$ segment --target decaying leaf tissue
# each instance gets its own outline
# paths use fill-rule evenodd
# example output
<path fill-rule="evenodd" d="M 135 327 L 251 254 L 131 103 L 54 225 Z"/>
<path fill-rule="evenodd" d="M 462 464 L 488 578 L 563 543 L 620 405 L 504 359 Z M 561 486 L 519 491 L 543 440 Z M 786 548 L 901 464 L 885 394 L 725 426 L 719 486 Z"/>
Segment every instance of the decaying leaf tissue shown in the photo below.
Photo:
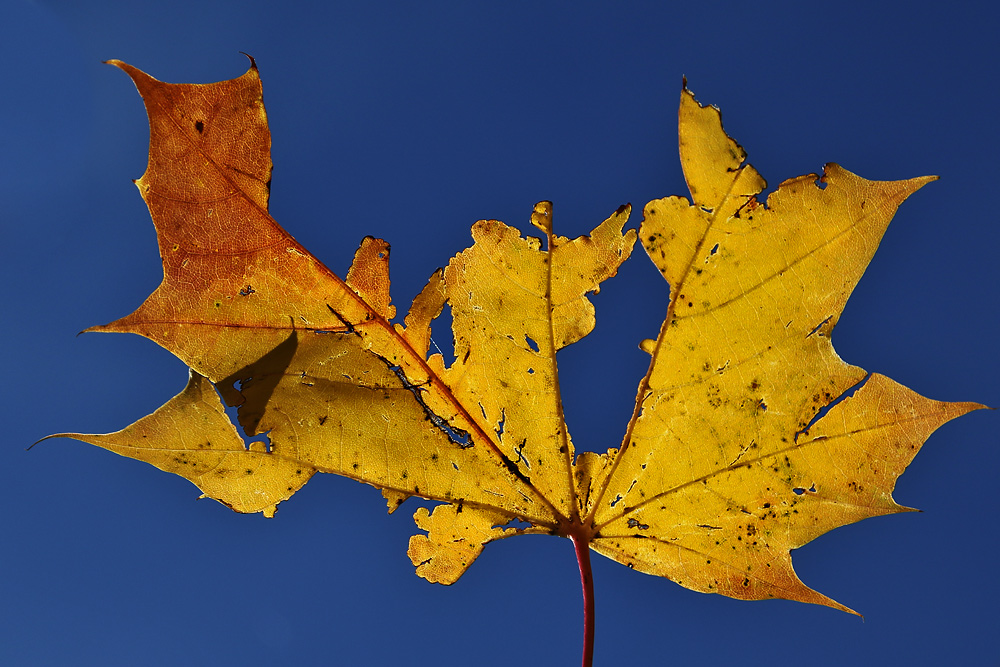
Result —
<path fill-rule="evenodd" d="M 549 202 L 538 203 L 531 215 L 538 239 L 493 219 L 472 226 L 473 244 L 432 275 L 399 324 L 389 295 L 389 244 L 370 237 L 363 239 L 345 278 L 338 278 L 268 215 L 271 143 L 256 66 L 237 79 L 207 85 L 165 84 L 122 62 L 112 61 L 133 79 L 146 104 L 151 130 L 149 165 L 137 185 L 152 214 L 164 267 L 163 283 L 134 313 L 93 331 L 131 332 L 149 337 L 191 367 L 189 385 L 160 409 L 116 434 L 64 434 L 179 474 L 233 510 L 270 515 L 317 472 L 336 473 L 380 488 L 392 511 L 411 495 L 441 502 L 432 511 L 418 510 L 408 553 L 420 576 L 442 584 L 456 581 L 490 541 L 528 532 L 567 536 L 618 562 L 696 590 L 743 599 L 785 598 L 849 609 L 804 585 L 793 571 L 789 552 L 837 526 L 903 510 L 890 496 L 897 479 L 936 427 L 981 405 L 933 401 L 839 359 L 829 336 L 899 204 L 933 178 L 871 182 L 830 163 L 823 173 L 786 180 L 764 203 L 756 199 L 766 186 L 739 145 L 724 133 L 718 110 L 700 105 L 685 86 L 679 110 L 680 156 L 691 199 L 675 196 L 648 202 L 639 231 L 627 229 L 629 206 L 614 211 L 587 236 L 571 239 L 558 235 Z M 670 290 L 670 303 L 657 338 L 640 342 L 651 359 L 622 441 L 604 454 L 576 453 L 561 407 L 556 354 L 594 329 L 596 312 L 588 297 L 630 257 L 636 238 L 664 278 L 650 290 Z M 446 305 L 451 308 L 456 360 L 449 365 L 430 349 L 431 327 Z M 236 406 L 246 434 L 268 433 L 271 442 L 246 448 L 222 402 Z"/>

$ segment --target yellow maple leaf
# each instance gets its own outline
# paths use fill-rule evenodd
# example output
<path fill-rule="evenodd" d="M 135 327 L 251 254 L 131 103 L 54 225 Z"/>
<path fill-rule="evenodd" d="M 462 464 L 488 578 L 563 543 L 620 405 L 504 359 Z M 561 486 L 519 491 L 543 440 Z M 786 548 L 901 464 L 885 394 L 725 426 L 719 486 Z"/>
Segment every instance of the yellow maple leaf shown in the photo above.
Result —
<path fill-rule="evenodd" d="M 658 338 L 640 345 L 653 357 L 622 447 L 613 455 L 589 513 L 594 532 L 592 549 L 637 569 L 669 578 L 691 589 L 745 599 L 784 598 L 848 609 L 803 585 L 793 571 L 789 551 L 836 527 L 869 517 L 906 510 L 890 497 L 896 480 L 933 430 L 945 422 L 983 405 L 930 401 L 884 377 L 844 363 L 835 352 L 829 336 L 900 202 L 934 177 L 891 182 L 868 181 L 830 163 L 821 178 L 813 174 L 785 181 L 763 206 L 756 198 L 766 183 L 745 160 L 745 151 L 723 131 L 718 109 L 701 106 L 685 86 L 679 112 L 680 154 L 692 201 L 675 196 L 649 202 L 640 231 L 643 246 L 670 286 L 671 301 Z"/>
<path fill-rule="evenodd" d="M 200 488 L 206 497 L 214 498 L 238 512 L 263 514 L 272 518 L 279 502 L 290 497 L 310 479 L 316 470 L 295 459 L 268 452 L 263 442 L 252 442 L 247 446 L 228 417 L 216 391 L 206 378 L 192 371 L 185 389 L 152 414 L 115 433 L 105 434 L 87 434 L 67 433 L 51 435 L 46 438 L 70 437 L 99 446 L 121 455 L 145 461 L 164 471 L 182 476 Z"/>
<path fill-rule="evenodd" d="M 113 435 L 73 436 L 178 473 L 239 512 L 272 512 L 316 471 L 347 476 L 382 489 L 392 511 L 410 495 L 442 502 L 432 512 L 419 508 L 408 554 L 422 577 L 444 583 L 455 582 L 491 540 L 527 532 L 561 535 L 636 569 L 669 578 L 689 588 L 747 599 L 780 597 L 848 609 L 799 582 L 788 552 L 836 526 L 903 509 L 890 496 L 896 480 L 929 434 L 945 421 L 983 406 L 927 400 L 890 380 L 844 363 L 833 350 L 829 335 L 900 202 L 931 178 L 894 182 L 868 182 L 832 164 L 823 173 L 785 181 L 763 206 L 756 198 L 766 184 L 723 130 L 717 110 L 700 106 L 685 88 L 680 109 L 681 158 L 693 202 L 677 196 L 648 203 L 639 238 L 671 289 L 671 302 L 658 339 L 641 343 L 652 359 L 620 449 L 576 455 L 562 413 L 555 353 L 589 334 L 596 322 L 588 297 L 629 258 L 637 233 L 623 230 L 630 208 L 623 206 L 586 236 L 571 240 L 554 234 L 550 203 L 537 204 L 530 220 L 544 238 L 526 237 L 498 220 L 479 221 L 472 229 L 474 244 L 433 275 L 399 325 L 389 296 L 388 243 L 364 238 L 345 279 L 337 277 L 291 238 L 267 213 L 270 139 L 255 66 L 241 78 L 208 85 L 166 84 L 114 60 L 133 78 L 146 104 L 151 126 L 150 165 L 138 184 L 156 225 L 164 269 L 164 282 L 134 314 L 93 330 L 135 332 L 159 342 L 195 370 L 186 390 L 154 414 Z M 431 324 L 447 304 L 451 308 L 456 359 L 449 365 L 430 349 Z M 209 381 L 230 405 L 239 405 L 239 421 L 247 435 L 268 434 L 270 445 L 244 448 Z"/>

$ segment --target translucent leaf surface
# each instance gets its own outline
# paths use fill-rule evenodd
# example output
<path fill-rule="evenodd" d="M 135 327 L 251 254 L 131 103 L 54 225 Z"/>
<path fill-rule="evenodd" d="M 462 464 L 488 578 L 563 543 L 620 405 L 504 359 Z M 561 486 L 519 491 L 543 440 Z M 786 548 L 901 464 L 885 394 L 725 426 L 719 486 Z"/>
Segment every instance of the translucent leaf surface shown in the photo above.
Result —
<path fill-rule="evenodd" d="M 490 541 L 527 532 L 566 536 L 630 567 L 669 578 L 689 588 L 743 599 L 786 598 L 847 609 L 798 581 L 789 552 L 838 525 L 903 510 L 891 497 L 895 482 L 931 432 L 947 421 L 982 405 L 933 401 L 839 359 L 829 337 L 898 206 L 932 177 L 893 182 L 867 181 L 831 163 L 823 173 L 785 181 L 765 203 L 757 200 L 765 181 L 745 160 L 746 152 L 723 131 L 718 110 L 699 105 L 685 88 L 679 115 L 681 160 L 692 198 L 670 197 L 648 203 L 638 236 L 670 291 L 671 301 L 658 338 L 639 344 L 652 358 L 622 445 L 603 454 L 575 452 L 563 415 L 556 354 L 595 328 L 595 309 L 588 297 L 629 258 L 637 233 L 624 230 L 631 209 L 624 205 L 587 235 L 572 240 L 554 233 L 551 203 L 537 203 L 530 218 L 541 237 L 526 236 L 498 220 L 482 220 L 472 227 L 473 244 L 432 275 L 400 325 L 389 293 L 389 244 L 366 236 L 342 280 L 298 244 L 269 216 L 270 140 L 256 67 L 238 79 L 205 85 L 167 84 L 114 60 L 132 78 L 146 103 L 151 129 L 149 168 L 137 184 L 152 213 L 164 266 L 164 281 L 136 312 L 95 330 L 139 333 L 166 347 L 193 369 L 188 387 L 164 407 L 120 432 L 107 435 L 65 434 L 180 474 L 237 511 L 271 513 L 317 471 L 346 476 L 381 488 L 391 512 L 412 495 L 440 502 L 433 510 L 419 509 L 408 553 L 420 576 L 441 583 L 455 582 Z M 452 315 L 455 362 L 430 353 L 431 327 L 447 305 Z M 270 443 L 245 446 L 218 397 L 238 408 L 238 421 L 248 436 L 267 434 Z"/>
<path fill-rule="evenodd" d="M 220 400 L 210 382 L 199 374 L 191 372 L 187 386 L 182 392 L 153 413 L 118 432 L 107 434 L 59 434 L 48 437 L 71 437 L 106 449 L 121 455 L 147 462 L 164 471 L 174 473 L 191 481 L 208 497 L 214 498 L 239 512 L 249 513 L 260 512 L 272 517 L 278 503 L 288 498 L 311 478 L 315 470 L 300 461 L 267 452 L 265 442 L 253 442 L 247 447 L 228 417 Z"/>
<path fill-rule="evenodd" d="M 745 151 L 723 131 L 718 110 L 699 105 L 685 88 L 679 112 L 681 159 L 693 201 L 674 196 L 648 203 L 639 235 L 647 252 L 670 286 L 671 302 L 658 338 L 641 344 L 653 356 L 634 419 L 591 514 L 595 531 L 592 549 L 637 569 L 666 577 L 692 589 L 744 599 L 787 598 L 845 608 L 802 585 L 792 569 L 789 552 L 833 528 L 865 518 L 904 510 L 890 496 L 896 480 L 932 431 L 945 422 L 981 405 L 930 401 L 887 379 L 843 362 L 829 339 L 849 296 L 870 261 L 898 205 L 932 177 L 893 182 L 866 181 L 831 163 L 821 178 L 814 174 L 786 181 L 763 203 L 755 199 L 766 183 L 745 160 Z M 813 420 L 861 382 L 861 389 Z"/>

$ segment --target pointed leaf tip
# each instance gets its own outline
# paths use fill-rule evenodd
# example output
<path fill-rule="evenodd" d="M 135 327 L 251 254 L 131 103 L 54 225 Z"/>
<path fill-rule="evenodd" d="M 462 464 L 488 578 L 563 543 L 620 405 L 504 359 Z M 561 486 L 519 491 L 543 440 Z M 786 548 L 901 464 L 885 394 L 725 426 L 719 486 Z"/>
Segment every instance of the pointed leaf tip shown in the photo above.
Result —
<path fill-rule="evenodd" d="M 255 71 L 259 71 L 254 57 L 247 53 L 242 51 L 239 52 L 249 59 L 250 63 L 250 69 Z"/>
<path fill-rule="evenodd" d="M 123 456 L 146 462 L 162 470 L 184 477 L 200 488 L 205 496 L 210 497 L 241 513 L 262 513 L 272 517 L 278 503 L 288 498 L 310 479 L 316 470 L 298 461 L 255 447 L 247 448 L 227 415 L 215 389 L 206 378 L 192 371 L 185 389 L 153 413 L 114 433 L 102 434 L 64 433 L 47 437 L 67 437 L 91 444 Z M 177 424 L 184 424 L 184 429 L 178 429 Z"/>

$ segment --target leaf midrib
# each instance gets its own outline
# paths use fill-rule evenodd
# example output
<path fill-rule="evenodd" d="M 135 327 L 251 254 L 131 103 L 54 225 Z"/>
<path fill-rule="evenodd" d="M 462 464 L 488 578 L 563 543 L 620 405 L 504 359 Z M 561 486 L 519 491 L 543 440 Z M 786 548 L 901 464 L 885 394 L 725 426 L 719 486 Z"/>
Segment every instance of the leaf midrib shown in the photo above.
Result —
<path fill-rule="evenodd" d="M 734 174 L 727 192 L 720 202 L 716 205 L 701 237 L 695 247 L 676 287 L 668 283 L 670 290 L 670 299 L 665 317 L 655 342 L 647 372 L 640 383 L 637 393 L 635 406 L 620 447 L 585 520 L 585 525 L 591 525 L 595 518 L 601 502 L 625 455 L 631 448 L 633 433 L 649 391 L 650 380 L 660 351 L 674 316 L 675 308 L 678 301 L 677 297 L 690 274 L 696 258 L 701 255 L 707 239 L 717 221 L 720 212 L 732 196 L 733 189 L 743 171 L 749 165 L 744 161 L 743 165 Z M 692 194 L 691 205 L 697 205 Z"/>

